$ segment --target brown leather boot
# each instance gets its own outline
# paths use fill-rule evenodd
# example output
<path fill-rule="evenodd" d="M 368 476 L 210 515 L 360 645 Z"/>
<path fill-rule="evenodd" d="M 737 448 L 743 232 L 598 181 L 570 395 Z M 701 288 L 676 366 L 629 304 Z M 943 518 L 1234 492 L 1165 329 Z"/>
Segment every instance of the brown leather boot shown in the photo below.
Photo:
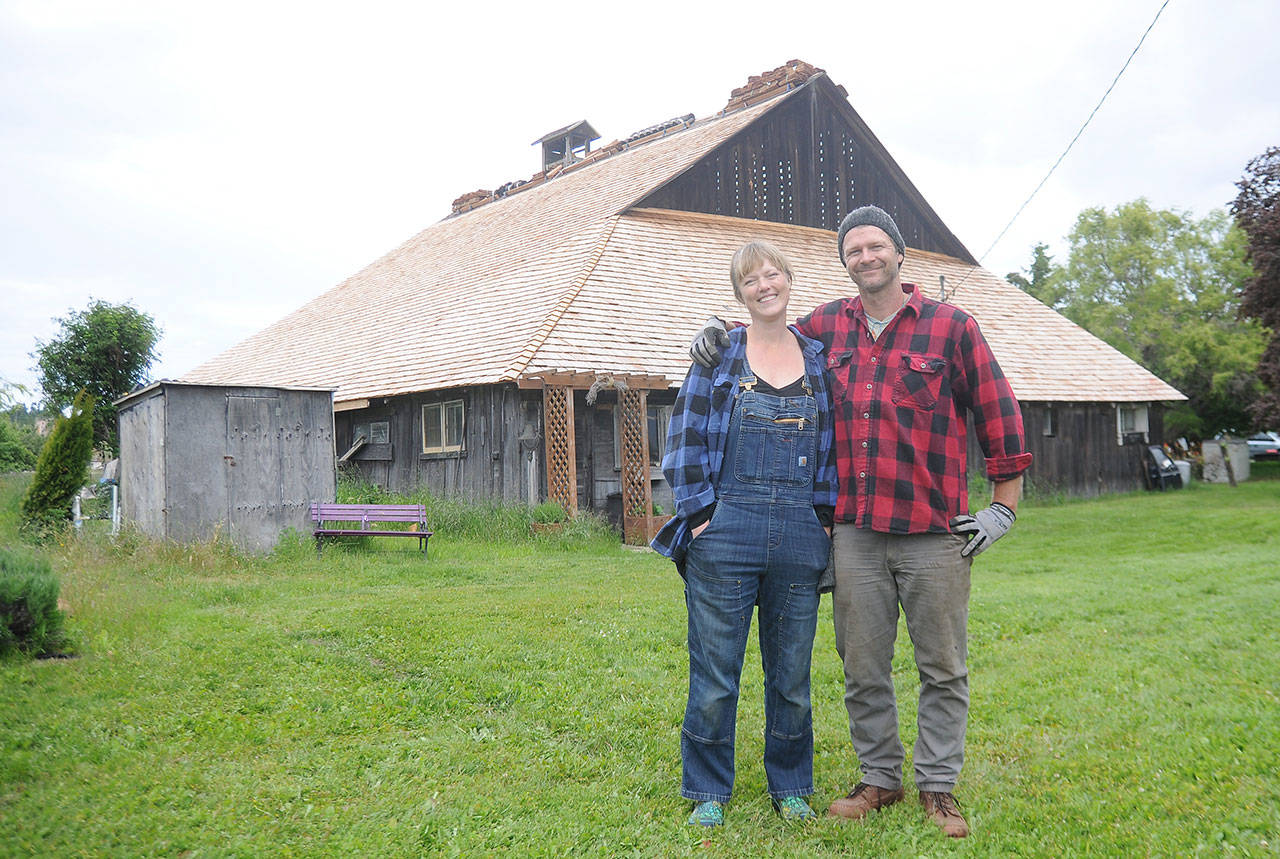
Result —
<path fill-rule="evenodd" d="M 871 812 L 903 800 L 904 792 L 902 788 L 891 790 L 860 782 L 846 797 L 836 800 L 829 806 L 828 815 L 857 820 L 863 819 Z"/>
<path fill-rule="evenodd" d="M 948 837 L 963 838 L 969 834 L 969 828 L 952 794 L 948 792 L 931 792 L 921 791 L 919 797 L 928 819 L 939 827 Z"/>

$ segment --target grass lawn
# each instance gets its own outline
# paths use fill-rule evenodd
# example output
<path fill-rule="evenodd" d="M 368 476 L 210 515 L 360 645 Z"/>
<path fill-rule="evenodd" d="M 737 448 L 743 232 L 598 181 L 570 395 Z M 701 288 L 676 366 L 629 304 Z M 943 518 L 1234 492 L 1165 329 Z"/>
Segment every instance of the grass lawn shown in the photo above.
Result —
<path fill-rule="evenodd" d="M 860 825 L 825 818 L 805 826 L 784 826 L 770 810 L 761 764 L 763 719 L 758 649 L 750 644 L 739 717 L 737 786 L 723 831 L 690 831 L 679 797 L 679 731 L 687 679 L 681 582 L 664 559 L 606 542 L 489 542 L 438 534 L 429 561 L 396 540 L 328 550 L 319 561 L 305 539 L 289 539 L 268 558 L 246 558 L 219 546 L 180 547 L 92 537 L 49 549 L 70 609 L 76 658 L 0 664 L 0 855 L 97 856 L 419 855 L 864 856 L 907 855 L 1276 855 L 1280 847 L 1280 469 L 1256 466 L 1250 483 L 1023 508 L 1013 533 L 974 564 L 970 628 L 972 704 L 965 771 L 957 793 L 975 832 L 964 842 L 947 841 L 921 816 L 913 797 Z M 818 810 L 858 781 L 848 737 L 828 599 L 823 601 L 813 665 Z M 895 663 L 906 745 L 914 741 L 915 674 L 904 629 Z M 14 543 L 18 479 L 0 477 L 0 543 Z"/>

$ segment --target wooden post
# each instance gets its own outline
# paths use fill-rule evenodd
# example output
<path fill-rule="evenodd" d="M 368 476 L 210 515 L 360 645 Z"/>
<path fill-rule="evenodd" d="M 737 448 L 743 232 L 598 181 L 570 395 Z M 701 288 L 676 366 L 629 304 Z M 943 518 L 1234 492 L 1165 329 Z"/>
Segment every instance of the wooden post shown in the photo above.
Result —
<path fill-rule="evenodd" d="M 621 470 L 624 541 L 632 545 L 644 545 L 651 539 L 652 497 L 649 456 L 647 405 L 647 394 L 645 390 L 628 389 L 619 392 L 620 423 L 622 460 Z"/>

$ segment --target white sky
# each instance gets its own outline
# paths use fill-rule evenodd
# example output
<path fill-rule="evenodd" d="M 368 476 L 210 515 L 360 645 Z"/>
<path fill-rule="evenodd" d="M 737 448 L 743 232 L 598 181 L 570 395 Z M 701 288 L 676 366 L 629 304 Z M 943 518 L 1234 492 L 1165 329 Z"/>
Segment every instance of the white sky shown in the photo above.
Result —
<path fill-rule="evenodd" d="M 529 176 L 541 167 L 533 139 L 584 118 L 602 134 L 602 144 L 680 114 L 714 114 L 747 78 L 797 57 L 825 69 L 946 223 L 975 255 L 982 255 L 1081 126 L 1160 8 L 1164 0 L 1035 2 L 723 3 L 448 3 L 444 12 L 422 3 L 130 2 L 0 0 L 0 380 L 34 385 L 32 350 L 57 332 L 53 318 L 85 308 L 91 298 L 132 303 L 154 317 L 164 332 L 152 378 L 176 378 L 324 291 L 447 214 L 459 194 Z M 1078 211 L 1146 197 L 1158 206 L 1188 209 L 1198 216 L 1229 203 L 1247 160 L 1280 141 L 1280 4 L 1273 0 L 1171 0 L 1129 69 L 1062 166 L 983 263 L 999 275 L 1025 267 L 1035 241 L 1049 242 L 1059 260 Z"/>

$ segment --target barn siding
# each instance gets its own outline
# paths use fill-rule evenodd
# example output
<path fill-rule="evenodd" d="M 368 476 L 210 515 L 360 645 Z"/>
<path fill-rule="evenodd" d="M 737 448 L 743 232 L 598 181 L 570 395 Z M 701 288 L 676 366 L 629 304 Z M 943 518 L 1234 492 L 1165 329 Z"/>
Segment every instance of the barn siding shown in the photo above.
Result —
<path fill-rule="evenodd" d="M 843 98 L 834 99 L 820 87 L 809 87 L 807 97 L 791 99 L 735 135 L 673 181 L 646 196 L 637 206 L 697 212 L 836 230 L 845 213 L 858 206 L 874 203 L 893 215 L 908 247 L 942 253 L 973 263 L 970 254 L 940 220 L 920 194 L 905 178 L 887 152 Z"/>
<path fill-rule="evenodd" d="M 1060 493 L 1071 496 L 1092 497 L 1108 493 L 1133 491 L 1143 488 L 1141 456 L 1143 444 L 1118 444 L 1115 405 L 1107 403 L 1040 403 L 1022 402 L 1021 406 L 1028 449 L 1033 453 L 1033 463 L 1026 474 L 1027 490 L 1046 493 Z M 1154 445 L 1163 441 L 1163 406 L 1149 403 L 1149 438 Z M 972 426 L 969 435 L 969 467 L 972 474 L 984 474 L 983 457 Z M 1050 409 L 1054 412 L 1055 431 L 1053 435 L 1044 435 Z"/>
<path fill-rule="evenodd" d="M 394 492 L 410 493 L 421 485 L 442 496 L 525 501 L 543 499 L 546 495 L 542 444 L 541 393 L 508 384 L 451 389 L 382 399 L 370 408 L 338 412 L 335 420 L 339 453 L 351 447 L 355 425 L 384 419 L 389 422 L 389 444 L 365 446 L 349 460 L 362 478 Z M 426 454 L 422 452 L 422 406 L 459 399 L 464 402 L 464 450 L 457 452 Z"/>
<path fill-rule="evenodd" d="M 150 536 L 184 542 L 225 536 L 241 548 L 260 552 L 271 548 L 284 528 L 309 529 L 309 502 L 331 500 L 334 492 L 334 448 L 332 399 L 330 391 L 162 382 L 120 401 L 121 459 L 121 501 L 123 518 Z"/>
<path fill-rule="evenodd" d="M 365 446 L 351 461 L 362 477 L 391 491 L 408 494 L 422 486 L 439 495 L 535 504 L 546 499 L 541 392 L 506 384 L 395 397 L 370 408 L 337 413 L 335 429 L 339 454 L 350 447 L 354 425 L 381 418 L 390 421 L 390 444 Z M 1030 491 L 1090 497 L 1108 493 L 1142 489 L 1141 444 L 1117 444 L 1115 405 L 1106 403 L 1023 403 L 1022 407 L 1028 448 L 1035 457 L 1026 477 Z M 578 501 L 580 509 L 593 510 L 621 523 L 621 476 L 614 457 L 616 394 L 603 390 L 594 405 L 587 406 L 584 391 L 575 391 L 574 424 Z M 421 409 L 424 404 L 463 398 L 466 412 L 466 450 L 458 454 L 421 454 Z M 655 463 L 653 470 L 653 503 L 668 514 L 673 508 L 671 492 Z M 1149 437 L 1156 444 L 1163 439 L 1163 408 L 1153 403 L 1149 408 Z M 972 474 L 984 475 L 983 456 L 971 426 L 969 436 L 969 467 Z M 676 390 L 650 392 L 649 406 L 671 405 Z M 1056 433 L 1048 437 L 1043 432 L 1050 407 L 1055 411 Z"/>
<path fill-rule="evenodd" d="M 366 445 L 349 460 L 361 477 L 394 492 L 409 493 L 422 486 L 439 495 L 537 504 L 547 498 L 543 436 L 542 396 L 539 390 L 521 390 L 509 385 L 483 386 L 390 398 L 370 408 L 339 412 L 335 421 L 338 452 L 345 452 L 352 444 L 355 425 L 380 420 L 389 421 L 390 443 L 383 445 Z M 595 404 L 588 407 L 584 390 L 574 392 L 574 428 L 578 502 L 580 509 L 596 511 L 621 524 L 621 477 L 614 455 L 616 395 L 610 391 L 601 392 Z M 466 418 L 465 428 L 466 450 L 460 453 L 425 455 L 421 453 L 421 409 L 424 404 L 463 398 Z M 653 503 L 668 512 L 672 509 L 671 492 L 654 466 Z M 675 390 L 651 392 L 650 405 L 669 405 L 674 402 Z"/>

